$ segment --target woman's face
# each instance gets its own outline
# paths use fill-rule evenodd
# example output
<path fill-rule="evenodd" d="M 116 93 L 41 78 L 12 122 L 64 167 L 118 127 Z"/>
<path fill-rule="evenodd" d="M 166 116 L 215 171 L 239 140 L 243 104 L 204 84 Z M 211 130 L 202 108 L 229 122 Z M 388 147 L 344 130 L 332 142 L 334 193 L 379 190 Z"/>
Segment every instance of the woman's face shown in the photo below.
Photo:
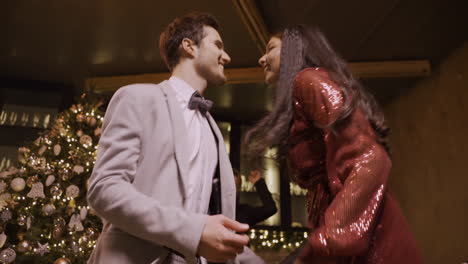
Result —
<path fill-rule="evenodd" d="M 276 37 L 272 37 L 268 43 L 265 54 L 259 59 L 259 63 L 262 67 L 264 71 L 265 77 L 265 82 L 268 84 L 275 84 L 278 80 L 280 68 L 280 60 L 281 46 L 282 42 L 280 38 Z"/>

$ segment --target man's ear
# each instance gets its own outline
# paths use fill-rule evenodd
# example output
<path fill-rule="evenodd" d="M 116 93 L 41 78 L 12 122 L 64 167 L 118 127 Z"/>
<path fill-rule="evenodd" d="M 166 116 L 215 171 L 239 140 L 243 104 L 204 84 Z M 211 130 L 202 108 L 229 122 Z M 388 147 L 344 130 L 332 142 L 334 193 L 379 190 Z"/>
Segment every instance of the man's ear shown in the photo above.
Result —
<path fill-rule="evenodd" d="M 182 54 L 185 54 L 185 56 L 192 57 L 194 57 L 196 54 L 196 46 L 192 40 L 188 38 L 184 38 L 181 43 L 180 46 Z"/>

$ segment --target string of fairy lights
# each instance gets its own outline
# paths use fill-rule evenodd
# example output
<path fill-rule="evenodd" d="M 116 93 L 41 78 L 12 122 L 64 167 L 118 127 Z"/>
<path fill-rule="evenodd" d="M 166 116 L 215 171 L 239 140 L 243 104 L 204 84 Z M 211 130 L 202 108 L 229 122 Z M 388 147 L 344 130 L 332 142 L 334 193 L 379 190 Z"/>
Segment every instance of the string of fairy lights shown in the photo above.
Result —
<path fill-rule="evenodd" d="M 279 230 L 255 229 L 251 229 L 248 233 L 250 240 L 249 244 L 252 249 L 257 250 L 267 249 L 272 250 L 293 250 L 300 246 L 308 237 L 308 231 L 302 230 L 291 230 L 287 231 Z"/>
<path fill-rule="evenodd" d="M 84 263 L 95 246 L 102 224 L 91 208 L 87 205 L 86 198 L 87 182 L 93 167 L 104 113 L 98 108 L 104 103 L 96 98 L 92 99 L 83 96 L 79 102 L 58 115 L 50 129 L 45 131 L 28 147 L 21 147 L 18 152 L 18 164 L 0 173 L 0 263 L 48 263 L 61 264 Z"/>

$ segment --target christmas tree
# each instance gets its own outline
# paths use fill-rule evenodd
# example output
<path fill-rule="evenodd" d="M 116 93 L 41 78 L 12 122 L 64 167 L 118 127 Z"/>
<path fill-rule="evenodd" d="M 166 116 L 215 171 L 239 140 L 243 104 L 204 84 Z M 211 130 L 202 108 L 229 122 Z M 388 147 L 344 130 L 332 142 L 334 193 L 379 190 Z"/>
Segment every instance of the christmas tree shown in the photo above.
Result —
<path fill-rule="evenodd" d="M 77 102 L 58 116 L 50 130 L 44 132 L 28 147 L 20 147 L 18 154 L 18 164 L 0 173 L 0 263 L 53 263 L 57 264 L 74 263 L 85 263 L 95 244 L 102 226 L 101 221 L 87 205 L 86 198 L 87 181 L 91 174 L 95 159 L 104 114 L 100 107 L 104 104 L 100 100 L 84 95 Z"/>
<path fill-rule="evenodd" d="M 70 108 L 59 114 L 51 129 L 44 131 L 30 146 L 19 148 L 17 164 L 0 173 L 0 263 L 29 263 L 80 264 L 86 262 L 97 241 L 102 224 L 100 219 L 87 204 L 86 197 L 88 180 L 94 166 L 104 113 L 102 107 L 103 101 L 85 94 Z M 307 233 L 302 230 L 280 230 L 274 231 L 250 229 L 249 234 L 251 247 L 255 250 L 292 250 L 300 245 L 307 237 Z"/>

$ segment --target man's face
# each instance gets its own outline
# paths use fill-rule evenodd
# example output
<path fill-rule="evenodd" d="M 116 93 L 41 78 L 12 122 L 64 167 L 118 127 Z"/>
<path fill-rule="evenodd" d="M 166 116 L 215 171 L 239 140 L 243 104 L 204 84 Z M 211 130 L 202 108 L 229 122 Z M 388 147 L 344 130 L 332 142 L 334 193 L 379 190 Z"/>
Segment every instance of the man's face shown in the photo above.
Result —
<path fill-rule="evenodd" d="M 228 54 L 224 50 L 224 45 L 218 32 L 213 28 L 209 26 L 204 26 L 204 38 L 200 42 L 198 46 L 198 52 L 195 58 L 195 69 L 199 75 L 203 77 L 207 80 L 208 84 L 217 85 L 221 85 L 226 82 L 226 78 L 224 74 L 224 65 L 229 63 L 231 59 Z"/>

